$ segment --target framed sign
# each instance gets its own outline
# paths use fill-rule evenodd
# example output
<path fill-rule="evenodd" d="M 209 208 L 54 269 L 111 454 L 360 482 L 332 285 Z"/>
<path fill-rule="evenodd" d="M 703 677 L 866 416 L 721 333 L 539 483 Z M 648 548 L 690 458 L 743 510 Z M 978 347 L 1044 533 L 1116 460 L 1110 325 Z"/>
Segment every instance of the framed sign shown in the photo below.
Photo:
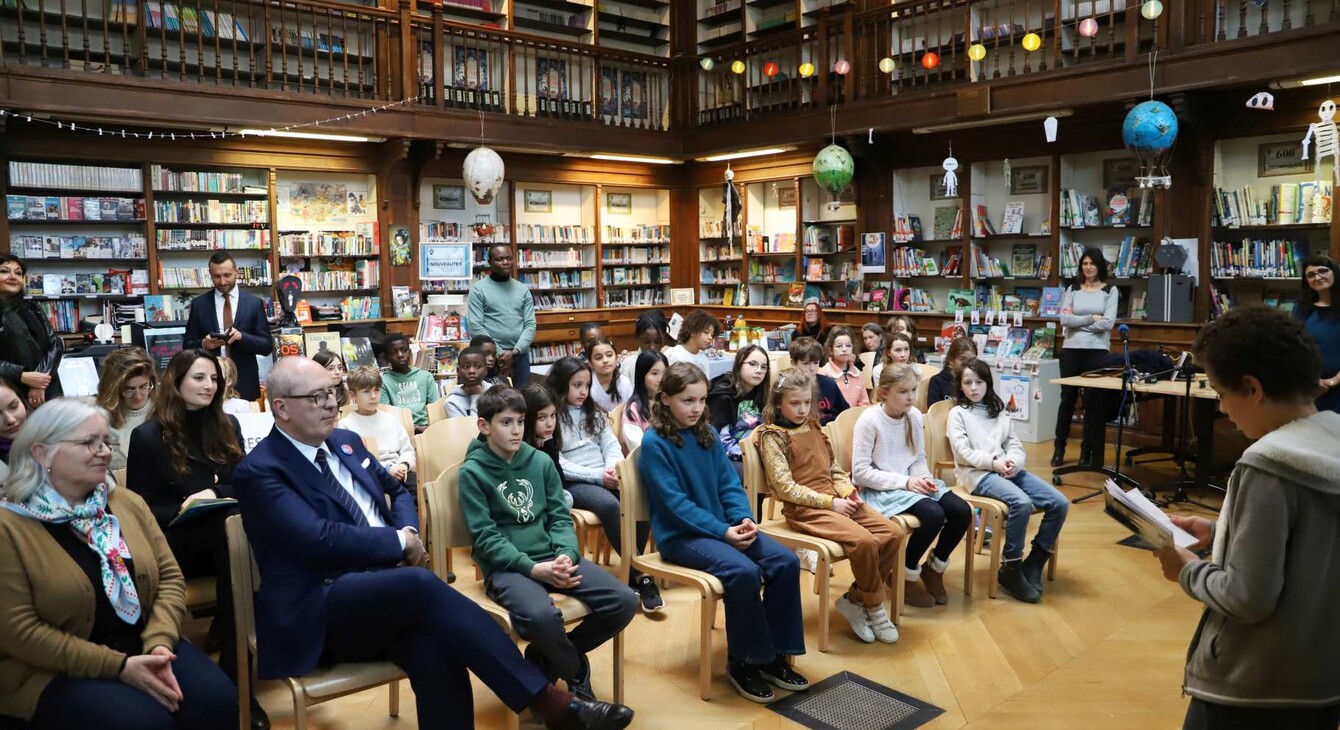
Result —
<path fill-rule="evenodd" d="M 1136 178 L 1139 173 L 1138 162 L 1133 158 L 1116 158 L 1103 160 L 1103 189 L 1108 190 L 1116 188 L 1126 189 L 1138 186 Z"/>
<path fill-rule="evenodd" d="M 607 212 L 611 214 L 626 215 L 631 214 L 632 208 L 632 197 L 631 193 L 607 193 Z"/>
<path fill-rule="evenodd" d="M 948 194 L 944 183 L 945 173 L 940 171 L 939 173 L 932 173 L 929 177 L 929 199 L 933 201 L 938 200 L 945 200 L 956 199 L 957 196 L 952 196 Z"/>
<path fill-rule="evenodd" d="M 1260 143 L 1258 150 L 1258 177 L 1285 176 L 1301 174 L 1308 174 L 1312 168 L 1312 162 L 1302 159 L 1301 145 L 1295 141 Z"/>
<path fill-rule="evenodd" d="M 463 186 L 457 185 L 433 185 L 433 208 L 438 209 L 465 210 L 465 190 Z"/>
<path fill-rule="evenodd" d="M 540 190 L 526 189 L 524 192 L 524 208 L 525 212 L 529 212 L 548 213 L 552 212 L 552 191 L 548 190 Z"/>
<path fill-rule="evenodd" d="M 778 204 L 779 208 L 795 208 L 797 200 L 797 191 L 795 185 L 786 185 L 777 189 Z"/>
<path fill-rule="evenodd" d="M 420 279 L 469 279 L 471 275 L 471 248 L 469 244 L 447 243 L 425 243 L 420 245 Z"/>
<path fill-rule="evenodd" d="M 1012 169 L 1010 184 L 1010 195 L 1046 194 L 1049 190 L 1049 176 L 1050 168 L 1046 164 L 1036 166 L 1016 166 Z"/>

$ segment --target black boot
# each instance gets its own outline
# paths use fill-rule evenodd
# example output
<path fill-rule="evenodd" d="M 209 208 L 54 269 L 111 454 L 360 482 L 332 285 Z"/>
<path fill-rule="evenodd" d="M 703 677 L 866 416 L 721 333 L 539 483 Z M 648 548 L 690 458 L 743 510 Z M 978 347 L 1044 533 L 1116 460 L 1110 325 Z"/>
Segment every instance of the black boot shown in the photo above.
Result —
<path fill-rule="evenodd" d="M 1094 461 L 1094 452 L 1092 448 L 1089 444 L 1082 444 L 1078 463 L 1081 466 L 1090 467 L 1098 465 Z"/>
<path fill-rule="evenodd" d="M 1055 441 L 1054 452 L 1050 462 L 1051 467 L 1058 467 L 1063 465 L 1065 460 L 1066 442 L 1059 439 Z"/>
<path fill-rule="evenodd" d="M 1043 591 L 1043 572 L 1051 556 L 1050 552 L 1034 545 L 1027 558 L 1022 561 L 1021 571 L 1028 582 L 1040 595 Z"/>
<path fill-rule="evenodd" d="M 1011 596 L 1023 602 L 1032 603 L 1039 602 L 1041 595 L 1039 591 L 1031 585 L 1024 576 L 1022 569 L 1023 560 L 1015 559 L 1004 563 L 998 574 L 998 582 Z"/>

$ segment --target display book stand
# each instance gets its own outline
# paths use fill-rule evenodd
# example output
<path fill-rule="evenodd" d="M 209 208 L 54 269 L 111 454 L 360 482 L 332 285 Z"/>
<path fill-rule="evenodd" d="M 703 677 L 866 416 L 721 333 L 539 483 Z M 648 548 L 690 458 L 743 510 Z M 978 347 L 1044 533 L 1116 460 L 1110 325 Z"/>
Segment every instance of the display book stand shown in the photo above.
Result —
<path fill-rule="evenodd" d="M 1008 380 L 1021 377 L 1027 379 L 1027 394 L 1016 396 L 1026 399 L 1026 417 L 1013 419 L 1014 433 L 1025 443 L 1036 443 L 1052 440 L 1055 429 L 1056 403 L 1061 389 L 1051 381 L 1059 377 L 1059 361 L 1054 358 L 1033 359 L 1023 358 L 997 358 L 989 355 L 982 359 L 990 363 L 993 376 L 993 386 L 1008 408 L 1011 391 Z M 928 354 L 928 363 L 941 365 L 943 356 Z M 1041 393 L 1041 400 L 1036 400 L 1035 395 Z"/>
<path fill-rule="evenodd" d="M 460 352 L 466 348 L 469 338 L 469 324 L 466 317 L 466 297 L 459 294 L 430 294 L 421 309 L 415 341 L 419 348 L 414 357 L 415 366 L 434 374 L 440 391 L 449 389 L 456 376 L 456 363 Z"/>

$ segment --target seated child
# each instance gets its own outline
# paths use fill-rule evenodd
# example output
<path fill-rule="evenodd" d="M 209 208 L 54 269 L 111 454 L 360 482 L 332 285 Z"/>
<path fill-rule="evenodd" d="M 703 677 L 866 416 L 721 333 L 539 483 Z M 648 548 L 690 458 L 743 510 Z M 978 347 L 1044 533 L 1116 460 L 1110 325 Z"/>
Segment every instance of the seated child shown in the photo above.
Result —
<path fill-rule="evenodd" d="M 959 484 L 970 486 L 975 494 L 999 500 L 1008 506 L 1003 562 L 998 575 L 998 583 L 1018 600 L 1035 604 L 1042 597 L 1042 570 L 1050 558 L 1068 513 L 1069 501 L 1062 493 L 1040 478 L 1025 471 L 1025 454 L 1021 442 L 1013 433 L 1012 420 L 1004 411 L 1004 404 L 994 390 L 990 368 L 982 360 L 970 359 L 962 366 L 959 378 L 957 404 L 949 413 L 947 431 L 953 452 Z M 1042 509 L 1044 513 L 1029 556 L 1024 560 L 1023 551 L 1029 519 L 1035 507 Z"/>
<path fill-rule="evenodd" d="M 820 371 L 836 381 L 848 405 L 854 407 L 868 405 L 870 401 L 858 369 L 854 366 L 855 360 L 853 336 L 850 330 L 843 326 L 834 326 L 829 334 L 825 346 L 828 362 Z"/>
<path fill-rule="evenodd" d="M 698 309 L 691 312 L 686 316 L 681 324 L 678 336 L 679 344 L 662 351 L 669 363 L 688 362 L 697 366 L 706 377 L 710 370 L 710 359 L 707 354 L 721 328 L 719 321 L 712 315 L 704 310 Z"/>
<path fill-rule="evenodd" d="M 766 350 L 751 343 L 737 350 L 731 373 L 724 373 L 710 381 L 708 395 L 709 423 L 722 442 L 729 458 L 739 474 L 743 476 L 741 443 L 761 424 L 767 400 L 770 362 Z"/>
<path fill-rule="evenodd" d="M 850 407 L 834 379 L 819 372 L 826 356 L 823 346 L 812 338 L 802 337 L 792 341 L 788 349 L 793 366 L 798 368 L 815 379 L 816 385 L 816 415 L 821 425 L 826 425 Z"/>
<path fill-rule="evenodd" d="M 483 379 L 487 369 L 486 356 L 481 348 L 467 347 L 457 357 L 457 386 L 446 396 L 446 412 L 448 417 L 475 416 L 477 398 L 486 390 Z"/>
<path fill-rule="evenodd" d="M 337 426 L 353 431 L 364 439 L 375 439 L 378 460 L 391 475 L 403 483 L 409 491 L 416 492 L 416 455 L 411 441 L 398 415 L 378 410 L 382 384 L 382 375 L 377 369 L 366 366 L 356 369 L 348 378 L 348 385 L 353 395 L 355 409 L 341 420 Z"/>
<path fill-rule="evenodd" d="M 421 433 L 428 426 L 427 404 L 437 401 L 439 392 L 433 375 L 419 368 L 412 367 L 410 343 L 408 337 L 400 333 L 392 333 L 385 338 L 385 355 L 390 367 L 383 375 L 381 402 L 405 408 L 411 412 L 417 433 Z"/>
<path fill-rule="evenodd" d="M 790 528 L 836 542 L 843 546 L 851 566 L 853 581 L 847 592 L 837 599 L 836 606 L 861 641 L 895 643 L 900 635 L 885 610 L 886 587 L 897 567 L 900 541 L 905 531 L 866 505 L 837 461 L 831 445 L 812 413 L 814 379 L 795 367 L 781 373 L 771 393 L 765 413 L 765 424 L 756 431 L 764 469 L 772 494 L 784 503 L 783 513 Z"/>
<path fill-rule="evenodd" d="M 639 352 L 632 368 L 635 376 L 633 388 L 622 419 L 622 436 L 626 449 L 630 452 L 641 444 L 644 433 L 651 428 L 650 419 L 654 399 L 668 364 L 665 357 L 658 350 L 644 350 Z"/>
<path fill-rule="evenodd" d="M 908 364 L 912 362 L 912 353 L 911 340 L 907 335 L 900 333 L 892 333 L 886 336 L 884 350 L 879 361 L 875 363 L 872 378 L 872 383 L 879 384 L 880 376 L 885 367 L 897 364 Z"/>
<path fill-rule="evenodd" d="M 460 470 L 460 509 L 473 539 L 473 556 L 484 575 L 487 595 L 509 611 L 516 634 L 530 642 L 524 657 L 542 669 L 551 681 L 560 677 L 580 700 L 595 701 L 587 655 L 623 630 L 637 612 L 636 594 L 602 567 L 580 559 L 575 531 L 558 474 L 549 458 L 522 441 L 527 404 L 519 391 L 497 386 L 481 396 L 478 407 L 480 438 L 471 442 Z M 549 593 L 568 595 L 582 602 L 590 612 L 571 633 L 566 630 L 561 613 L 555 610 Z"/>
<path fill-rule="evenodd" d="M 222 406 L 224 412 L 234 415 L 254 412 L 254 403 L 241 398 L 235 387 L 238 376 L 237 367 L 231 358 L 225 356 L 218 359 L 224 378 L 224 399 Z"/>
<path fill-rule="evenodd" d="M 483 381 L 486 389 L 494 385 L 510 385 L 510 381 L 505 376 L 501 375 L 496 364 L 497 344 L 491 337 L 485 334 L 480 334 L 472 337 L 469 343 L 469 347 L 478 347 L 484 352 L 486 360 L 486 371 Z"/>
<path fill-rule="evenodd" d="M 944 358 L 942 370 L 932 377 L 928 387 L 927 407 L 943 400 L 955 400 L 957 378 L 965 362 L 978 357 L 977 345 L 968 337 L 959 337 L 952 341 Z"/>
<path fill-rule="evenodd" d="M 810 685 L 784 658 L 804 654 L 804 624 L 801 612 L 798 559 L 796 555 L 757 530 L 746 494 L 720 443 L 705 419 L 708 378 L 695 364 L 681 362 L 670 366 L 661 383 L 653 414 L 654 430 L 645 433 L 638 465 L 658 546 L 665 560 L 715 575 L 723 584 L 728 650 L 728 680 L 745 699 L 764 704 L 775 697 L 769 684 L 798 692 Z"/>
<path fill-rule="evenodd" d="M 915 368 L 905 363 L 884 367 L 876 389 L 877 406 L 863 411 L 853 430 L 852 477 L 867 504 L 886 518 L 906 513 L 916 517 L 920 524 L 910 537 L 906 548 L 904 601 L 909 605 L 927 607 L 948 603 L 943 577 L 950 557 L 971 525 L 973 508 L 931 474 L 926 458 L 923 414 L 914 407 L 919 379 Z M 938 535 L 938 542 L 924 565 L 920 561 Z"/>

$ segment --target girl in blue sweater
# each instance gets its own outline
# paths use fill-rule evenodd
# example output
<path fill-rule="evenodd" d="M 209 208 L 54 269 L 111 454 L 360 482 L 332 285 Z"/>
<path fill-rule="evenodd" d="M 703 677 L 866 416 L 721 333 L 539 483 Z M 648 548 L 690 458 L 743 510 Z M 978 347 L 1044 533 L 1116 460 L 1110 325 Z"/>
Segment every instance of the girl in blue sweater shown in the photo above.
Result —
<path fill-rule="evenodd" d="M 774 699 L 770 684 L 789 690 L 806 690 L 809 681 L 789 666 L 783 657 L 804 654 L 804 633 L 798 581 L 799 565 L 795 554 L 759 532 L 753 520 L 746 493 L 705 417 L 708 383 L 702 371 L 690 363 L 676 363 L 664 375 L 653 409 L 653 430 L 644 435 L 638 471 L 645 488 L 657 544 L 666 560 L 715 575 L 723 584 L 728 648 L 728 680 L 744 698 L 763 704 Z"/>

